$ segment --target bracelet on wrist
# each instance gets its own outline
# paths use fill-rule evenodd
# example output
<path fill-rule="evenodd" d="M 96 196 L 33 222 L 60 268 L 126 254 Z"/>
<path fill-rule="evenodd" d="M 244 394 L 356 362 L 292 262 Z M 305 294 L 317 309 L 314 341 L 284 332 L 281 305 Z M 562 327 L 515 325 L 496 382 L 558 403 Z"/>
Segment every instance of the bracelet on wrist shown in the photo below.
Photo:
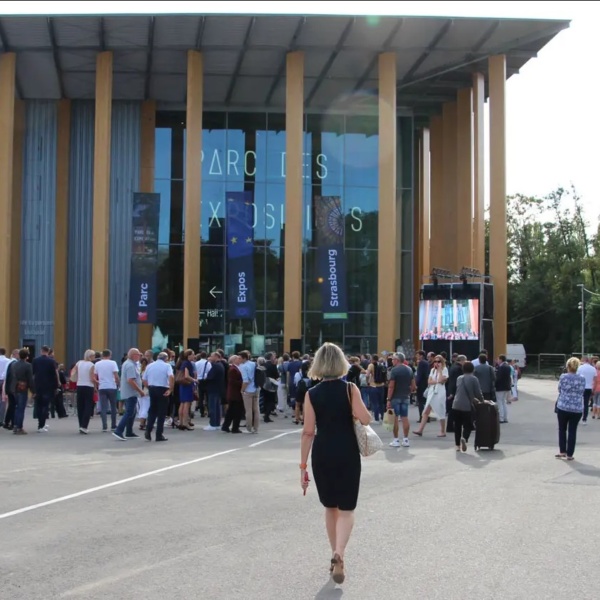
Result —
<path fill-rule="evenodd" d="M 300 469 L 302 470 L 306 470 L 307 468 L 307 464 L 305 463 L 301 463 L 299 466 Z"/>

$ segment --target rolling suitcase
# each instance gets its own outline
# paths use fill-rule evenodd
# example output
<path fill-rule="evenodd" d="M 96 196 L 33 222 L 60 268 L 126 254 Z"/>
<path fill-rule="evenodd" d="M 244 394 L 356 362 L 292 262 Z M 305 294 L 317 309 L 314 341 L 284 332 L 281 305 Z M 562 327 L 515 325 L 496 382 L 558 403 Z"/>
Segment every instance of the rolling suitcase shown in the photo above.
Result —
<path fill-rule="evenodd" d="M 499 412 L 496 404 L 492 402 L 486 401 L 476 405 L 476 412 L 475 451 L 483 447 L 494 450 L 495 445 L 499 443 L 500 437 L 500 427 Z"/>

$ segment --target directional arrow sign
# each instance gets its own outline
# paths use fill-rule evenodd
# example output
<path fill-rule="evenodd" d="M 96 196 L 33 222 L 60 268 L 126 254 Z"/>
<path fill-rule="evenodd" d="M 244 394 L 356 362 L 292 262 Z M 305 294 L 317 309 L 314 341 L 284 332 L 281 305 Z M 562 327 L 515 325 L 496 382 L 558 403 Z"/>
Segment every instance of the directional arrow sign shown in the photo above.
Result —
<path fill-rule="evenodd" d="M 214 287 L 209 291 L 210 295 L 214 298 L 216 298 L 218 294 L 222 294 L 223 292 L 219 290 L 216 289 L 216 286 L 212 286 Z"/>

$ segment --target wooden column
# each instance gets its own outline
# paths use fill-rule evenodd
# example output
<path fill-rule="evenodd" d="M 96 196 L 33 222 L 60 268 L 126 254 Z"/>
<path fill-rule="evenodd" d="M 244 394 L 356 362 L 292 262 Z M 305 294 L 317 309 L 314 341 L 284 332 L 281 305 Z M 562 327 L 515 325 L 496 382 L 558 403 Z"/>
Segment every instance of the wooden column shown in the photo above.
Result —
<path fill-rule="evenodd" d="M 67 99 L 58 101 L 57 110 L 57 140 L 56 163 L 55 250 L 54 295 L 54 352 L 59 362 L 66 362 L 67 342 L 67 288 L 68 262 L 68 227 L 69 193 L 70 141 L 71 102 Z"/>
<path fill-rule="evenodd" d="M 398 250 L 401 239 L 401 227 L 397 225 L 396 189 L 397 181 L 396 159 L 397 149 L 397 109 L 396 105 L 397 63 L 396 53 L 391 52 L 379 54 L 379 203 L 378 226 L 378 250 L 380 259 L 378 263 L 378 350 L 394 351 L 395 341 L 399 336 L 399 281 L 401 281 L 401 263 Z"/>
<path fill-rule="evenodd" d="M 94 166 L 92 256 L 91 335 L 90 348 L 100 351 L 107 347 L 108 327 L 109 242 L 110 202 L 111 123 L 112 117 L 112 84 L 113 56 L 112 52 L 100 52 L 96 60 Z"/>
<path fill-rule="evenodd" d="M 14 344 L 16 340 L 10 339 L 11 331 L 10 323 L 12 319 L 19 321 L 18 315 L 11 315 L 11 283 L 11 268 L 14 259 L 12 255 L 13 211 L 14 178 L 13 167 L 14 154 L 15 114 L 16 57 L 13 52 L 0 55 L 0 215 L 0 281 L 0 343 L 5 344 L 9 341 Z M 19 215 L 19 230 L 20 228 L 20 213 Z"/>
<path fill-rule="evenodd" d="M 485 97 L 484 76 L 480 73 L 475 73 L 473 77 L 473 98 L 474 121 L 473 145 L 474 185 L 473 244 L 473 256 L 472 265 L 483 274 L 485 269 L 485 159 L 484 108 Z"/>
<path fill-rule="evenodd" d="M 303 248 L 302 237 L 303 215 L 303 148 L 304 94 L 304 54 L 300 52 L 292 52 L 287 55 L 286 64 L 286 160 L 285 203 L 284 302 L 284 349 L 290 350 L 290 339 L 302 339 L 302 252 Z"/>
<path fill-rule="evenodd" d="M 490 258 L 490 274 L 495 291 L 494 314 L 494 357 L 506 353 L 507 339 L 507 234 L 506 211 L 506 59 L 504 55 L 490 57 L 489 62 L 490 149 Z"/>
<path fill-rule="evenodd" d="M 187 344 L 187 338 L 197 338 L 199 333 L 201 229 L 201 166 L 203 103 L 203 58 L 201 52 L 189 50 L 187 56 L 187 133 L 185 163 L 186 167 L 185 200 L 184 275 L 183 324 L 183 345 Z"/>
<path fill-rule="evenodd" d="M 457 197 L 456 210 L 454 214 L 454 226 L 456 234 L 456 262 L 457 272 L 464 267 L 472 267 L 473 211 L 472 207 L 473 199 L 472 135 L 473 131 L 472 110 L 472 88 L 463 88 L 458 91 L 457 100 L 457 146 L 456 150 L 457 162 Z"/>
<path fill-rule="evenodd" d="M 149 100 L 142 103 L 141 113 L 140 158 L 140 170 L 139 191 L 149 193 L 154 192 L 155 143 L 156 105 L 154 100 Z M 153 324 L 140 324 L 138 327 L 138 346 L 142 352 L 152 347 L 152 342 Z"/>
<path fill-rule="evenodd" d="M 430 125 L 430 167 L 431 171 L 430 178 L 431 182 L 430 197 L 430 263 L 429 268 L 443 268 L 444 256 L 446 249 L 445 243 L 446 225 L 443 220 L 444 202 L 443 157 L 443 119 L 441 115 L 431 116 Z"/>
<path fill-rule="evenodd" d="M 457 210 L 457 158 L 456 154 L 457 142 L 457 102 L 449 102 L 443 105 L 443 202 L 440 216 L 442 220 L 444 250 L 442 254 L 442 264 L 436 264 L 435 266 L 447 269 L 453 273 L 457 273 L 457 239 L 455 223 L 455 217 Z"/>

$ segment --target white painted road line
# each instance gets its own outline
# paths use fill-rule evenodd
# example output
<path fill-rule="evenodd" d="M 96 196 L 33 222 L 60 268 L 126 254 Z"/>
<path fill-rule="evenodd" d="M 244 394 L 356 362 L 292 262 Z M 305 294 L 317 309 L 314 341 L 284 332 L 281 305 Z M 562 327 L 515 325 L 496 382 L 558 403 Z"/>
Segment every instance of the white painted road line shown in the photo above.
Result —
<path fill-rule="evenodd" d="M 289 431 L 272 437 L 267 439 L 261 440 L 250 445 L 249 448 L 254 448 L 261 445 L 275 440 L 288 435 L 296 433 L 300 433 L 301 430 L 292 430 L 294 431 Z"/>
<path fill-rule="evenodd" d="M 161 468 L 124 479 L 91 488 L 43 502 L 0 514 L 0 520 L 19 515 L 42 508 L 77 498 L 114 487 L 173 470 L 206 461 L 246 449 L 256 447 L 265 443 L 270 442 L 291 434 L 298 433 L 298 429 L 292 431 L 286 432 L 241 448 L 235 448 L 205 456 L 195 459 Z"/>

